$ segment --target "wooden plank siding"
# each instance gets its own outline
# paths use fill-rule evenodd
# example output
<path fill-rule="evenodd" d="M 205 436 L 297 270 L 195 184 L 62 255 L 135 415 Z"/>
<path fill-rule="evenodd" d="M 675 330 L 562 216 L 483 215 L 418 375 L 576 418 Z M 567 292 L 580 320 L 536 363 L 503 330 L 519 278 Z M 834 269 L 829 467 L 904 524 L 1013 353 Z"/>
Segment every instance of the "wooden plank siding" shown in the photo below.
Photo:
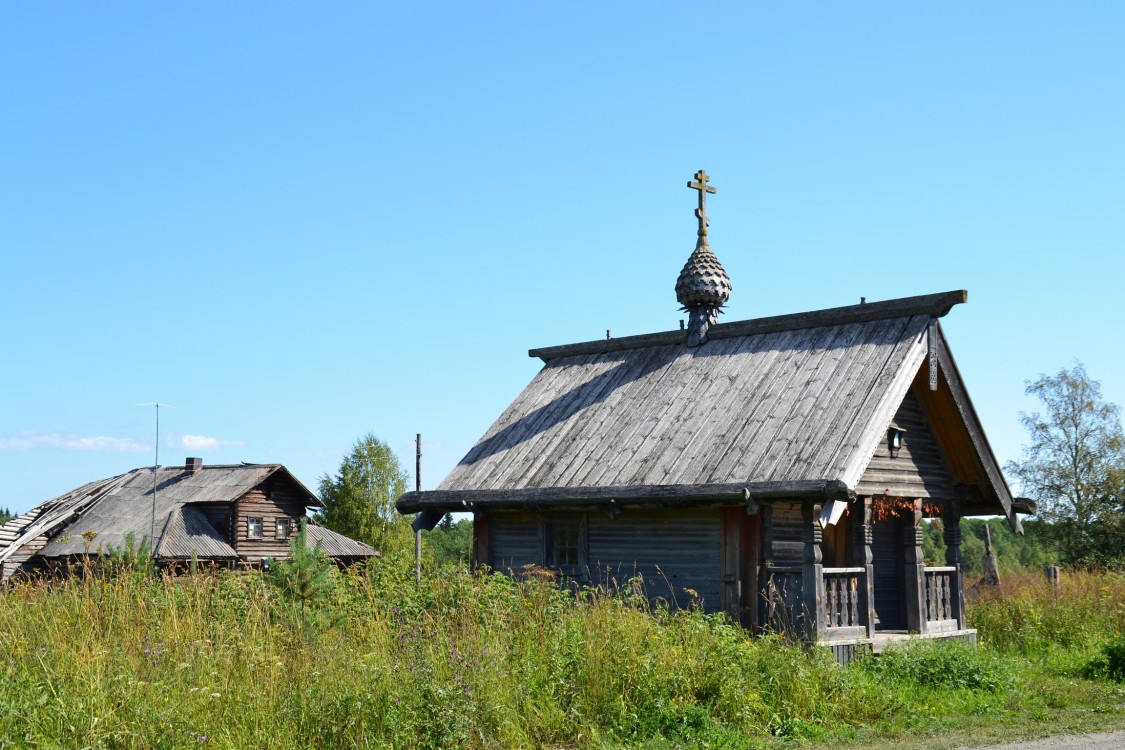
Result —
<path fill-rule="evenodd" d="M 775 503 L 772 507 L 770 522 L 772 529 L 773 555 L 773 564 L 781 566 L 797 566 L 802 564 L 804 544 L 802 539 L 801 526 L 802 521 L 801 512 L 801 503 Z"/>
<path fill-rule="evenodd" d="M 512 575 L 520 574 L 526 566 L 545 564 L 539 557 L 539 516 L 531 513 L 511 513 L 493 512 L 488 514 L 487 535 L 487 564 L 494 570 Z"/>
<path fill-rule="evenodd" d="M 298 521 L 305 515 L 306 498 L 279 482 L 270 482 L 261 487 L 251 490 L 236 501 L 234 513 L 236 520 L 232 545 L 243 559 L 251 563 L 258 563 L 268 557 L 276 558 L 287 556 L 290 539 L 277 539 L 275 520 L 284 517 L 290 520 L 292 534 L 296 533 Z M 247 520 L 250 516 L 262 518 L 262 539 L 249 539 L 247 535 L 248 525 Z"/>
<path fill-rule="evenodd" d="M 546 517 L 541 514 L 493 511 L 488 514 L 487 535 L 488 564 L 493 570 L 519 575 L 527 565 L 546 566 L 542 534 L 546 523 L 585 518 L 585 566 L 580 582 L 618 588 L 638 576 L 643 579 L 646 595 L 653 601 L 662 600 L 674 607 L 701 606 L 711 613 L 722 608 L 722 541 L 719 509 L 693 509 L 674 511 L 628 511 L 614 521 L 602 513 L 556 513 Z"/>
<path fill-rule="evenodd" d="M 856 488 L 856 494 L 862 496 L 876 496 L 886 494 L 893 497 L 940 499 L 958 498 L 960 491 L 949 467 L 916 391 L 912 389 L 906 396 L 888 426 L 905 430 L 902 447 L 895 458 L 891 457 L 887 438 L 881 439 Z"/>

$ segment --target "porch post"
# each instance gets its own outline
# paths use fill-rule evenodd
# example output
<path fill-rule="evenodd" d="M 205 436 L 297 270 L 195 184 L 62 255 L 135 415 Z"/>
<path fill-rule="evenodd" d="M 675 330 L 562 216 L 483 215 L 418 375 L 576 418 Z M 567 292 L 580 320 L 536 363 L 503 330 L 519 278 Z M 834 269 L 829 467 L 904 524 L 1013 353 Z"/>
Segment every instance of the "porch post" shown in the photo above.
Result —
<path fill-rule="evenodd" d="M 825 625 L 825 618 L 823 610 L 824 596 L 824 582 L 821 547 L 822 533 L 818 522 L 822 506 L 806 499 L 802 504 L 802 538 L 804 543 L 802 581 L 802 599 L 805 637 L 807 642 L 812 643 L 822 639 Z"/>
<path fill-rule="evenodd" d="M 904 540 L 905 554 L 904 558 L 905 602 L 908 629 L 919 634 L 925 633 L 927 620 L 925 605 L 926 596 L 925 585 L 924 557 L 922 549 L 923 532 L 920 526 L 922 515 L 922 499 L 915 499 L 912 503 L 912 510 L 907 512 L 905 518 Z"/>
<path fill-rule="evenodd" d="M 761 565 L 759 571 L 758 589 L 755 598 L 759 616 L 757 620 L 760 630 L 765 631 L 774 625 L 771 619 L 771 599 L 773 595 L 770 589 L 771 570 L 774 560 L 774 538 L 773 507 L 771 503 L 766 503 L 761 506 L 762 522 L 762 530 Z"/>
<path fill-rule="evenodd" d="M 953 500 L 948 500 L 942 506 L 943 538 L 946 545 L 945 559 L 946 565 L 955 567 L 954 582 L 951 599 L 952 615 L 958 622 L 958 628 L 962 630 L 966 629 L 966 621 L 964 603 L 963 580 L 963 559 L 961 550 L 962 532 L 959 525 L 961 518 L 959 503 Z"/>
<path fill-rule="evenodd" d="M 875 620 L 873 585 L 873 563 L 871 518 L 872 512 L 872 499 L 869 497 L 857 498 L 856 504 L 858 512 L 854 517 L 852 529 L 853 537 L 853 563 L 857 566 L 862 566 L 865 571 L 860 596 L 859 608 L 867 630 L 868 638 L 874 638 Z"/>

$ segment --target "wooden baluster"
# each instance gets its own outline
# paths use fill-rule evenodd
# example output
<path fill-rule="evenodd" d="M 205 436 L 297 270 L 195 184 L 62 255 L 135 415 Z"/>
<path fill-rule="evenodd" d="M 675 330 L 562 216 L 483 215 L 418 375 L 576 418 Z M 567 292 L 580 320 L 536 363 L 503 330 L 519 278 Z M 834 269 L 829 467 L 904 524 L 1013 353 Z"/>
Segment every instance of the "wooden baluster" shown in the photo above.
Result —
<path fill-rule="evenodd" d="M 851 574 L 848 579 L 849 581 L 849 612 L 848 625 L 853 626 L 860 625 L 858 606 L 859 602 L 859 586 L 861 574 Z"/>
<path fill-rule="evenodd" d="M 936 619 L 934 602 L 935 600 L 935 592 L 938 582 L 936 574 L 928 572 L 925 574 L 926 586 L 926 619 L 929 621 Z"/>

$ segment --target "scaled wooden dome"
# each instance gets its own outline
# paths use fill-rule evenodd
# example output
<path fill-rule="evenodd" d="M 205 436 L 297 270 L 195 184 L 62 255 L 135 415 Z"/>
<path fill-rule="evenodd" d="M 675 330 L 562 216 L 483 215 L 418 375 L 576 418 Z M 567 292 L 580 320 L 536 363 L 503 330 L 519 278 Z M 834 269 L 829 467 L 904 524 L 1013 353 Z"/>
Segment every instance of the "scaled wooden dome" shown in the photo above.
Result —
<path fill-rule="evenodd" d="M 732 289 L 730 280 L 716 256 L 710 249 L 705 237 L 700 237 L 696 248 L 685 264 L 678 277 L 675 288 L 678 302 L 686 309 L 701 306 L 719 308 L 729 300 Z"/>

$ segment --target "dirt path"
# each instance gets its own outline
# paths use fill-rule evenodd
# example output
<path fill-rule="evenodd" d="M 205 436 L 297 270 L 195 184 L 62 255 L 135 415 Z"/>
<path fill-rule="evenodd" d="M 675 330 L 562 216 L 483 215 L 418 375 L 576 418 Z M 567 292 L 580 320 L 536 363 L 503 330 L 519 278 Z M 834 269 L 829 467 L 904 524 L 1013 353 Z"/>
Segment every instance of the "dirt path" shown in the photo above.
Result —
<path fill-rule="evenodd" d="M 983 746 L 990 750 L 1125 750 L 1125 731 L 1060 736 L 1007 744 Z M 962 746 L 956 750 L 973 750 L 982 746 Z"/>

